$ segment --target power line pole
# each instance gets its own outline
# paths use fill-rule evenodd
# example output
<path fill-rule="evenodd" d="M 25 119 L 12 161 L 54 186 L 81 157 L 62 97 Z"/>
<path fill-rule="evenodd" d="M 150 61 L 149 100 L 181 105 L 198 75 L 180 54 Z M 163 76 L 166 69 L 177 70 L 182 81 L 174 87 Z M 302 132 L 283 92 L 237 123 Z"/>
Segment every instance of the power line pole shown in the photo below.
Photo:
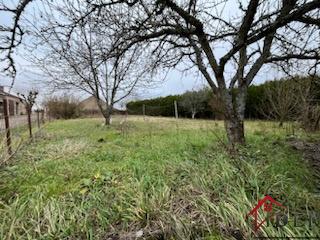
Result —
<path fill-rule="evenodd" d="M 175 118 L 178 119 L 178 109 L 177 102 L 175 99 L 174 103 L 175 113 Z"/>

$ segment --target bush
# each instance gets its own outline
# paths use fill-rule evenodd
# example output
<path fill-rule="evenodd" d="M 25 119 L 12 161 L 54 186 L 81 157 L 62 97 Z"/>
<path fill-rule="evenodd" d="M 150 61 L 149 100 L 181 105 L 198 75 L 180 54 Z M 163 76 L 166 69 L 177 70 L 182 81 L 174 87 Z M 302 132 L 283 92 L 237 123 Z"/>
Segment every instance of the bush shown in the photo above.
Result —
<path fill-rule="evenodd" d="M 45 105 L 48 112 L 48 114 L 51 118 L 62 119 L 69 119 L 76 118 L 80 116 L 81 108 L 77 99 L 72 96 L 62 95 L 64 96 L 56 96 L 52 97 L 45 102 Z"/>

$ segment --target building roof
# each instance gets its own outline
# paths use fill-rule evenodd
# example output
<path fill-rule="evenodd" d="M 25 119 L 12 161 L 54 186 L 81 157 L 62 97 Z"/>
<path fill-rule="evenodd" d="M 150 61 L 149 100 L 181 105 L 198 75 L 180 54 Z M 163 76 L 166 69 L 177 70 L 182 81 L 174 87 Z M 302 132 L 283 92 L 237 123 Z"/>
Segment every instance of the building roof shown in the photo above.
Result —
<path fill-rule="evenodd" d="M 85 102 L 89 100 L 93 100 L 92 99 L 94 100 L 95 99 L 94 96 L 90 96 L 86 98 L 81 101 L 80 102 L 80 103 Z"/>
<path fill-rule="evenodd" d="M 4 91 L 0 90 L 0 96 L 6 96 L 18 99 L 18 100 L 22 100 L 23 99 L 19 97 L 10 93 L 8 93 Z"/>

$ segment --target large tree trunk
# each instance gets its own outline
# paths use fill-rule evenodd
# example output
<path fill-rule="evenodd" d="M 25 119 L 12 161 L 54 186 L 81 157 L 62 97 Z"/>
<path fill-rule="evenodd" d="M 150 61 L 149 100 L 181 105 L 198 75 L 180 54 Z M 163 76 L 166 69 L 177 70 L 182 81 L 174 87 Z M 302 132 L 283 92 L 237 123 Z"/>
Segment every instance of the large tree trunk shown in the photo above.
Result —
<path fill-rule="evenodd" d="M 112 113 L 113 106 L 107 106 L 106 112 L 104 116 L 105 118 L 105 125 L 111 125 L 111 121 Z"/>
<path fill-rule="evenodd" d="M 244 127 L 243 121 L 240 120 L 236 118 L 232 118 L 234 119 L 225 119 L 225 126 L 229 143 L 233 146 L 236 145 L 240 144 L 241 145 L 245 144 Z"/>
<path fill-rule="evenodd" d="M 109 115 L 107 116 L 105 116 L 105 125 L 111 125 L 111 116 Z"/>
<path fill-rule="evenodd" d="M 243 87 L 238 89 L 239 91 L 235 97 L 232 96 L 231 90 L 227 90 L 223 93 L 224 111 L 224 120 L 228 141 L 231 146 L 240 145 L 245 145 L 244 125 L 245 103 L 246 105 L 247 87 Z"/>
<path fill-rule="evenodd" d="M 232 146 L 245 144 L 244 128 L 243 119 L 237 113 L 234 108 L 234 103 L 232 100 L 232 96 L 231 99 L 229 98 L 226 99 L 226 104 L 225 108 L 224 119 L 225 127 L 229 144 Z"/>

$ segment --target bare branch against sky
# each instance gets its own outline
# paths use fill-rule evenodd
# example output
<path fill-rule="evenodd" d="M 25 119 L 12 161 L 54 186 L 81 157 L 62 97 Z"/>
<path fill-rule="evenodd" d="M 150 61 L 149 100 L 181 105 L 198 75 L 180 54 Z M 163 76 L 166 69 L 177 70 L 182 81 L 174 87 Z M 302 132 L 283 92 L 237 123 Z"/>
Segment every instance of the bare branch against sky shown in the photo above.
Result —
<path fill-rule="evenodd" d="M 75 24 L 74 17 L 78 15 L 80 16 L 88 14 L 80 1 L 65 1 L 60 3 L 59 7 L 48 5 L 41 14 L 41 26 L 31 23 L 29 27 L 32 33 L 31 55 L 30 60 L 44 73 L 46 85 L 55 90 L 76 90 L 79 92 L 86 93 L 95 99 L 102 114 L 106 120 L 106 124 L 110 124 L 110 119 L 114 106 L 130 96 L 139 88 L 144 88 L 150 86 L 152 82 L 151 73 L 152 71 L 146 62 L 145 50 L 138 45 L 127 51 L 121 54 L 114 54 L 114 50 L 110 56 L 112 39 L 108 25 L 103 25 L 99 23 L 99 19 L 95 16 L 86 17 L 86 18 L 79 17 Z"/>

